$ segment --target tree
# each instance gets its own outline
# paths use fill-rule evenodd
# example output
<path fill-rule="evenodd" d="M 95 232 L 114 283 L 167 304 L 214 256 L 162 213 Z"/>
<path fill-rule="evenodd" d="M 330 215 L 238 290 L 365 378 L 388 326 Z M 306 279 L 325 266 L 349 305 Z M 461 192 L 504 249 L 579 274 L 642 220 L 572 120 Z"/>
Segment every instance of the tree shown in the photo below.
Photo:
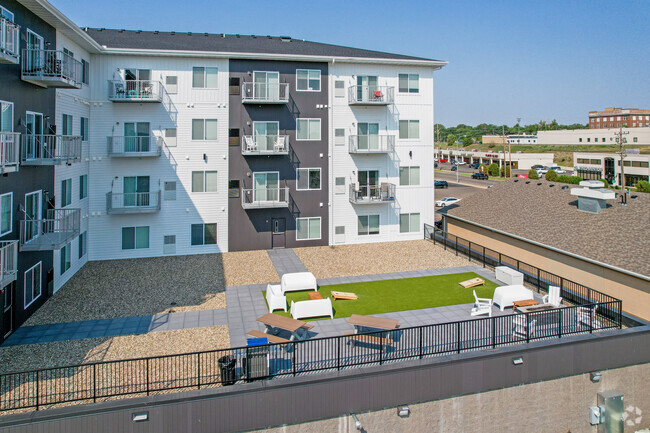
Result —
<path fill-rule="evenodd" d="M 473 138 L 469 136 L 465 136 L 462 140 L 462 144 L 465 146 L 469 146 L 473 144 L 474 143 L 474 139 Z"/>
<path fill-rule="evenodd" d="M 556 181 L 558 176 L 555 170 L 548 170 L 545 176 L 546 180 L 549 181 Z"/>
<path fill-rule="evenodd" d="M 532 168 L 531 168 L 528 173 L 528 178 L 534 180 L 540 179 L 539 178 L 539 176 L 536 170 Z"/>
<path fill-rule="evenodd" d="M 448 135 L 447 136 L 447 146 L 451 146 L 452 144 L 456 143 L 456 140 L 458 140 L 458 136 L 457 138 L 454 134 L 450 134 Z"/>
<path fill-rule="evenodd" d="M 504 176 L 508 178 L 511 177 L 511 170 L 509 166 L 502 166 L 500 170 L 500 176 Z"/>
<path fill-rule="evenodd" d="M 485 164 L 481 164 L 478 168 L 478 172 L 485 174 L 488 174 L 488 168 Z"/>
<path fill-rule="evenodd" d="M 494 177 L 499 176 L 499 165 L 496 163 L 491 163 L 488 167 L 488 173 L 489 175 Z"/>
<path fill-rule="evenodd" d="M 644 180 L 640 180 L 637 184 L 636 186 L 636 190 L 637 192 L 641 192 L 650 193 L 650 182 Z"/>

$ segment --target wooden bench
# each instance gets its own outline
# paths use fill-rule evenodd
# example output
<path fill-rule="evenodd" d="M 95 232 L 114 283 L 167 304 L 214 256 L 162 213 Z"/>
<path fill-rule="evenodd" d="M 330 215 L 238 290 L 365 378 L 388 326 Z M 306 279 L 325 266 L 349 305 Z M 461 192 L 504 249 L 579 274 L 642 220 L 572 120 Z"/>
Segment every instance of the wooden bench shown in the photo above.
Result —
<path fill-rule="evenodd" d="M 270 343 L 290 343 L 291 341 L 287 339 L 276 336 L 275 335 L 267 334 L 257 330 L 252 330 L 248 332 L 248 335 L 250 335 L 257 338 L 267 338 Z"/>
<path fill-rule="evenodd" d="M 398 321 L 393 319 L 382 318 L 373 316 L 368 316 L 353 314 L 348 318 L 347 322 L 351 324 L 355 327 L 355 333 L 359 332 L 359 327 L 363 327 L 370 328 L 386 330 L 392 330 L 396 329 L 400 326 Z"/>
<path fill-rule="evenodd" d="M 359 342 L 376 345 L 392 346 L 394 342 L 392 339 L 371 335 L 362 335 L 351 333 L 346 333 L 345 336 L 348 337 L 349 341 L 354 342 Z"/>

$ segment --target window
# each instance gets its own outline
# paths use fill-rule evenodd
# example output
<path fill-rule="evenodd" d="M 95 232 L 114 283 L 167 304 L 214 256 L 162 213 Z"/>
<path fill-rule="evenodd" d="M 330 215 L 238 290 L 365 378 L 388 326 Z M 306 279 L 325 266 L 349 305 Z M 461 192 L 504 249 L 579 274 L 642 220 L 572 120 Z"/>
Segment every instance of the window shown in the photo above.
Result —
<path fill-rule="evenodd" d="M 82 83 L 86 85 L 90 84 L 89 83 L 89 62 L 83 59 L 81 60 L 82 68 Z"/>
<path fill-rule="evenodd" d="M 168 147 L 176 147 L 177 145 L 177 129 L 175 128 L 167 128 L 164 132 L 164 137 L 165 145 Z"/>
<path fill-rule="evenodd" d="M 88 178 L 87 174 L 84 174 L 79 177 L 80 184 L 79 185 L 79 198 L 80 200 L 86 198 L 88 194 Z"/>
<path fill-rule="evenodd" d="M 415 186 L 420 185 L 420 166 L 414 166 L 412 167 L 400 167 L 400 186 Z"/>
<path fill-rule="evenodd" d="M 217 171 L 192 171 L 192 192 L 217 192 Z"/>
<path fill-rule="evenodd" d="M 178 90 L 178 76 L 173 75 L 175 76 L 166 76 L 165 79 L 165 89 L 168 94 L 176 94 Z"/>
<path fill-rule="evenodd" d="M 229 95 L 241 95 L 240 79 L 239 77 L 231 77 L 229 80 Z"/>
<path fill-rule="evenodd" d="M 217 140 L 217 119 L 192 119 L 192 140 Z"/>
<path fill-rule="evenodd" d="M 149 248 L 149 226 L 144 226 L 140 227 L 122 227 L 122 250 L 139 249 L 145 249 Z"/>
<path fill-rule="evenodd" d="M 399 139 L 419 139 L 419 120 L 399 120 Z"/>
<path fill-rule="evenodd" d="M 65 207 L 71 204 L 72 190 L 72 179 L 66 179 L 61 182 L 61 207 Z"/>
<path fill-rule="evenodd" d="M 296 72 L 296 87 L 297 91 L 310 91 L 319 92 L 321 89 L 321 70 L 315 70 L 297 69 Z"/>
<path fill-rule="evenodd" d="M 25 272 L 24 277 L 24 305 L 26 309 L 34 300 L 38 299 L 41 295 L 42 269 L 42 263 L 40 262 Z"/>
<path fill-rule="evenodd" d="M 228 187 L 228 197 L 231 198 L 239 198 L 240 196 L 240 181 L 236 179 L 234 180 L 229 180 Z"/>
<path fill-rule="evenodd" d="M 14 14 L 8 10 L 1 6 L 0 7 L 0 16 L 5 18 L 12 22 L 14 22 Z"/>
<path fill-rule="evenodd" d="M 299 168 L 297 171 L 297 190 L 321 190 L 321 168 Z"/>
<path fill-rule="evenodd" d="M 345 85 L 343 80 L 339 80 L 335 81 L 335 87 L 334 96 L 337 97 L 345 97 Z"/>
<path fill-rule="evenodd" d="M 175 254 L 176 250 L 176 236 L 174 235 L 165 235 L 164 238 L 163 249 L 163 253 L 166 254 Z"/>
<path fill-rule="evenodd" d="M 63 52 L 64 54 L 70 56 L 68 57 L 74 58 L 74 53 L 68 49 L 67 48 L 63 48 Z"/>
<path fill-rule="evenodd" d="M 80 131 L 82 139 L 82 141 L 88 141 L 89 133 L 89 119 L 81 116 L 80 121 Z"/>
<path fill-rule="evenodd" d="M 230 128 L 229 131 L 229 145 L 232 146 L 239 146 L 240 144 L 240 129 L 238 128 Z"/>
<path fill-rule="evenodd" d="M 379 234 L 379 215 L 369 215 L 365 216 L 358 216 L 358 236 L 367 235 L 375 235 Z"/>
<path fill-rule="evenodd" d="M 164 200 L 176 200 L 176 182 L 174 181 L 166 181 L 164 184 Z"/>
<path fill-rule="evenodd" d="M 321 119 L 297 119 L 297 131 L 296 136 L 297 140 L 321 140 Z"/>
<path fill-rule="evenodd" d="M 213 223 L 209 224 L 191 224 L 191 246 L 204 245 L 216 245 L 217 241 L 217 223 Z"/>
<path fill-rule="evenodd" d="M 398 74 L 399 88 L 399 93 L 419 93 L 419 74 Z"/>
<path fill-rule="evenodd" d="M 14 105 L 10 102 L 0 101 L 0 131 L 8 132 L 12 132 L 14 129 L 13 117 L 14 111 Z"/>
<path fill-rule="evenodd" d="M 73 135 L 73 117 L 70 115 L 63 114 L 62 117 L 62 135 L 68 136 Z"/>
<path fill-rule="evenodd" d="M 296 240 L 313 240 L 321 238 L 321 217 L 313 217 L 309 218 L 296 218 Z"/>
<path fill-rule="evenodd" d="M 638 137 L 633 137 L 633 142 L 636 143 L 638 142 Z"/>
<path fill-rule="evenodd" d="M 587 138 L 587 142 L 590 142 L 592 140 L 589 138 Z"/>
<path fill-rule="evenodd" d="M 0 236 L 3 236 L 11 232 L 13 223 L 12 218 L 13 197 L 13 193 L 10 192 L 0 195 Z"/>
<path fill-rule="evenodd" d="M 335 194 L 345 194 L 345 177 L 336 177 L 335 180 Z"/>
<path fill-rule="evenodd" d="M 420 213 L 408 213 L 406 214 L 400 214 L 400 233 L 411 233 L 420 231 Z"/>
<path fill-rule="evenodd" d="M 80 259 L 86 255 L 87 249 L 87 232 L 84 232 L 79 235 L 78 241 L 79 239 L 78 258 Z"/>
<path fill-rule="evenodd" d="M 64 274 L 71 266 L 71 243 L 67 243 L 60 251 L 60 275 Z"/>
<path fill-rule="evenodd" d="M 335 128 L 335 142 L 334 144 L 339 146 L 341 145 L 345 145 L 345 129 L 341 128 L 337 128 L 336 130 Z"/>
<path fill-rule="evenodd" d="M 579 142 L 582 142 L 583 141 L 582 138 L 579 138 Z"/>
<path fill-rule="evenodd" d="M 216 89 L 218 84 L 218 68 L 214 67 L 193 67 L 193 73 L 192 88 L 209 88 Z"/>
<path fill-rule="evenodd" d="M 598 142 L 598 138 L 596 136 L 594 140 L 596 142 Z"/>

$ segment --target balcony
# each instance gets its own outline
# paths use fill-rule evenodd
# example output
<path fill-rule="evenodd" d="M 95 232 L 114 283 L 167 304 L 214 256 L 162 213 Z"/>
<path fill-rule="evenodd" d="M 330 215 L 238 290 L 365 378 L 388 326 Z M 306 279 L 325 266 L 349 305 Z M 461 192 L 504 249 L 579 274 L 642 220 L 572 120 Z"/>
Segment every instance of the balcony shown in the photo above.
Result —
<path fill-rule="evenodd" d="M 80 161 L 82 156 L 82 142 L 80 136 L 52 135 L 39 135 L 23 134 L 21 145 L 21 165 L 58 165 L 64 163 L 69 164 Z"/>
<path fill-rule="evenodd" d="M 7 132 L 0 132 L 0 174 L 14 172 L 18 171 L 19 167 L 19 133 Z"/>
<path fill-rule="evenodd" d="M 354 154 L 372 154 L 393 153 L 395 146 L 395 135 L 365 135 L 361 136 L 357 135 L 351 135 L 349 138 L 349 153 Z"/>
<path fill-rule="evenodd" d="M 62 51 L 45 50 L 37 49 L 23 49 L 22 54 L 21 76 L 22 80 L 46 88 L 74 88 L 79 89 L 82 85 L 82 63 Z"/>
<path fill-rule="evenodd" d="M 372 204 L 389 203 L 395 201 L 395 197 L 396 185 L 389 183 L 382 183 L 379 185 L 359 185 L 358 183 L 350 184 L 349 199 L 352 204 Z"/>
<path fill-rule="evenodd" d="M 80 209 L 51 209 L 47 211 L 47 218 L 38 220 L 30 219 L 20 220 L 20 251 L 35 251 L 58 250 L 79 235 L 80 231 Z"/>
<path fill-rule="evenodd" d="M 109 100 L 116 102 L 137 102 L 142 103 L 147 102 L 158 103 L 162 102 L 164 89 L 160 81 L 146 80 L 109 80 Z"/>
<path fill-rule="evenodd" d="M 245 209 L 281 208 L 287 208 L 289 204 L 289 187 L 281 187 L 279 188 L 266 188 L 244 189 L 243 188 L 241 197 L 242 203 L 242 207 Z"/>
<path fill-rule="evenodd" d="M 250 82 L 242 84 L 242 103 L 263 104 L 286 104 L 289 100 L 289 84 L 287 83 L 271 84 Z"/>
<path fill-rule="evenodd" d="M 162 141 L 159 137 L 151 136 L 109 136 L 107 139 L 107 152 L 110 157 L 159 157 L 161 154 L 161 147 Z"/>
<path fill-rule="evenodd" d="M 0 241 L 0 288 L 2 288 L 16 280 L 17 270 L 18 241 L 14 240 L 15 241 Z"/>
<path fill-rule="evenodd" d="M 348 92 L 349 92 L 348 99 L 349 105 L 356 105 L 365 106 L 378 105 L 383 106 L 393 104 L 394 102 L 394 87 L 390 86 L 368 86 L 357 85 L 349 87 Z"/>
<path fill-rule="evenodd" d="M 161 208 L 160 197 L 161 199 L 161 191 L 155 192 L 118 193 L 109 192 L 106 196 L 108 214 L 131 214 L 152 213 L 159 212 Z"/>
<path fill-rule="evenodd" d="M 19 45 L 20 37 L 20 27 L 14 23 L 3 17 L 0 17 L 0 63 L 18 64 L 20 57 Z"/>
<path fill-rule="evenodd" d="M 289 137 L 285 135 L 279 135 L 275 136 L 242 136 L 242 155 L 247 156 L 258 156 L 281 155 L 287 155 L 289 151 Z"/>

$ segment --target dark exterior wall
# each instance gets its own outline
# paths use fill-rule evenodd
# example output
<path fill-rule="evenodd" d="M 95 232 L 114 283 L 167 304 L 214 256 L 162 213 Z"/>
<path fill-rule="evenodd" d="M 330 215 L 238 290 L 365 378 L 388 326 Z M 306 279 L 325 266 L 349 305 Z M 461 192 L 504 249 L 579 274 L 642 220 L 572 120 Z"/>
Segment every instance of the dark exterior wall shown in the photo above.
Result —
<path fill-rule="evenodd" d="M 53 251 L 20 252 L 18 256 L 18 271 L 17 280 L 14 284 L 13 328 L 14 330 L 45 302 L 48 297 L 48 276 L 54 275 L 48 271 L 53 269 Z M 55 90 L 42 88 L 20 80 L 20 65 L 0 64 L 0 100 L 14 103 L 14 132 L 25 133 L 26 111 L 38 112 L 50 118 L 44 120 L 44 131 L 47 131 L 48 125 L 54 126 L 55 112 Z M 20 233 L 20 221 L 24 214 L 19 210 L 20 205 L 24 205 L 25 194 L 39 190 L 50 191 L 50 201 L 54 203 L 54 166 L 20 166 L 19 171 L 0 177 L 0 194 L 13 191 L 13 231 L 0 240 L 18 240 Z M 56 30 L 14 0 L 2 0 L 2 6 L 14 13 L 16 22 L 20 27 L 20 49 L 26 48 L 26 32 L 28 28 L 44 38 L 46 49 L 55 49 L 56 41 Z M 24 272 L 39 262 L 42 261 L 42 296 L 24 310 Z M 44 195 L 43 211 L 48 208 Z M 5 331 L 0 333 L 0 339 Z"/>
<path fill-rule="evenodd" d="M 230 60 L 230 77 L 239 77 L 241 84 L 253 81 L 252 71 L 279 71 L 281 83 L 289 83 L 289 103 L 281 105 L 265 105 L 243 104 L 240 95 L 230 95 L 229 106 L 230 128 L 240 128 L 240 139 L 232 144 L 229 151 L 229 180 L 239 180 L 241 188 L 252 188 L 253 182 L 252 173 L 262 171 L 278 171 L 280 175 L 280 184 L 288 186 L 290 193 L 289 208 L 259 209 L 244 210 L 240 198 L 229 198 L 229 251 L 268 249 L 272 247 L 272 218 L 286 218 L 286 247 L 302 247 L 328 244 L 328 110 L 315 106 L 328 104 L 328 94 L 327 63 L 317 63 L 238 60 Z M 289 135 L 290 155 L 264 156 L 243 156 L 241 150 L 241 135 L 252 135 L 253 121 L 279 121 L 280 135 Z M 296 217 L 321 217 L 321 240 L 296 241 Z M 321 69 L 321 92 L 296 92 L 296 69 Z M 296 118 L 321 118 L 321 141 L 296 141 Z M 296 178 L 297 168 L 315 168 L 321 167 L 321 191 L 296 191 Z"/>

